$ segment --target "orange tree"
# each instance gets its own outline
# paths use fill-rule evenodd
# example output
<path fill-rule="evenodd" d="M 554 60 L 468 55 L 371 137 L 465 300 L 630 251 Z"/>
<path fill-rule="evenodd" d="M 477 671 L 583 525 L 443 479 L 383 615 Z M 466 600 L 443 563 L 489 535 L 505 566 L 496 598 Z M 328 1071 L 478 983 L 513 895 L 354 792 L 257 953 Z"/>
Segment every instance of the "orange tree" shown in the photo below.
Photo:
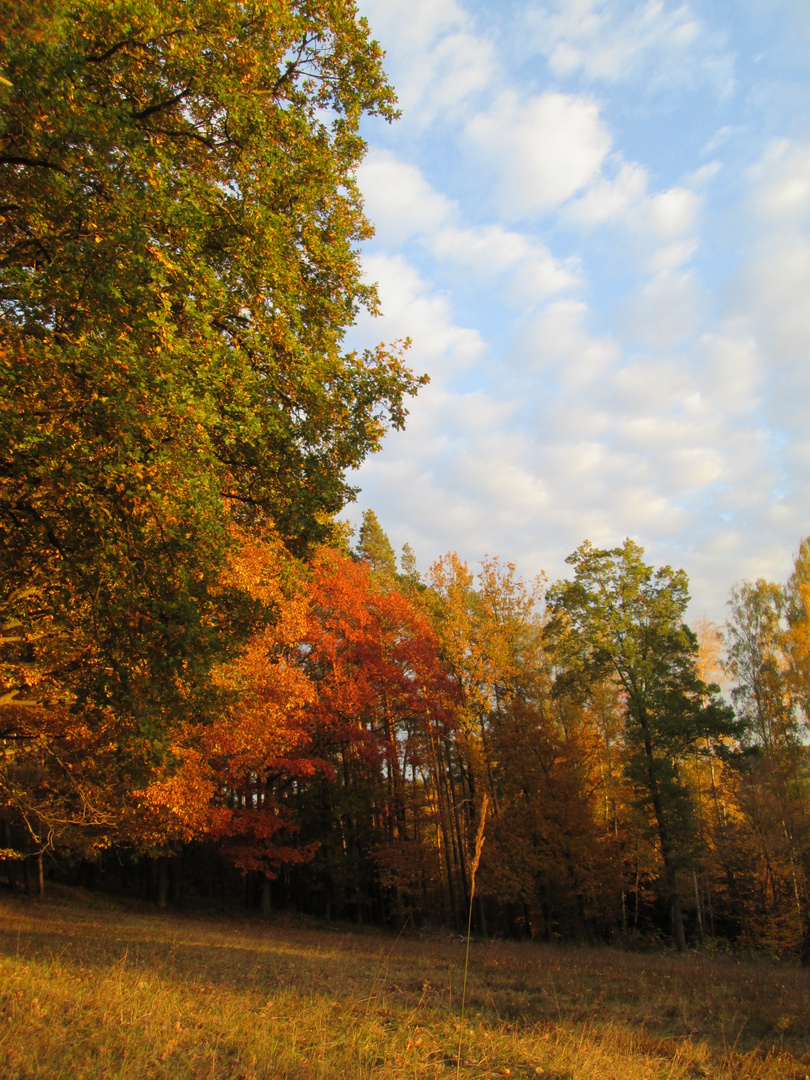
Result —
<path fill-rule="evenodd" d="M 437 741 L 452 727 L 457 690 L 438 657 L 438 641 L 428 616 L 411 600 L 379 579 L 368 563 L 324 548 L 311 566 L 310 626 L 306 639 L 306 668 L 318 691 L 312 714 L 320 734 L 322 751 L 334 765 L 336 783 L 312 791 L 301 807 L 307 837 L 323 841 L 312 869 L 314 885 L 325 910 L 342 911 L 363 919 L 443 905 L 447 894 L 446 829 L 436 791 L 435 758 Z"/>
<path fill-rule="evenodd" d="M 360 307 L 375 307 L 374 290 L 362 283 L 357 243 L 369 233 L 353 173 L 365 149 L 358 129 L 362 114 L 396 115 L 377 46 L 351 0 L 294 0 L 277 6 L 224 0 L 33 0 L 25 4 L 0 0 L 0 585 L 0 803 L 31 840 L 96 829 L 99 844 L 120 817 L 126 789 L 168 751 L 166 731 L 179 710 L 194 721 L 221 707 L 207 671 L 246 631 L 251 601 L 237 584 L 225 591 L 218 585 L 234 535 L 229 523 L 260 531 L 272 519 L 287 546 L 297 550 L 328 532 L 328 519 L 352 494 L 344 475 L 376 447 L 386 426 L 404 422 L 404 400 L 419 384 L 395 351 L 344 352 L 340 342 Z M 93 801 L 87 761 L 103 766 L 104 808 Z"/>
<path fill-rule="evenodd" d="M 309 623 L 309 599 L 303 566 L 285 550 L 278 538 L 252 539 L 244 535 L 223 576 L 223 588 L 237 586 L 256 602 L 256 619 L 246 645 L 237 655 L 214 668 L 213 683 L 227 694 L 220 715 L 199 723 L 179 714 L 166 732 L 171 741 L 170 752 L 154 765 L 147 783 L 135 793 L 136 801 L 130 808 L 129 833 L 140 849 L 160 857 L 160 878 L 165 887 L 165 859 L 191 841 L 214 841 L 224 859 L 244 874 L 252 872 L 261 880 L 263 907 L 269 906 L 269 884 L 281 866 L 309 861 L 316 846 L 296 843 L 297 825 L 291 803 L 292 792 L 319 775 L 333 776 L 332 766 L 317 753 L 325 741 L 315 703 L 315 685 L 304 669 L 301 642 L 306 639 Z"/>

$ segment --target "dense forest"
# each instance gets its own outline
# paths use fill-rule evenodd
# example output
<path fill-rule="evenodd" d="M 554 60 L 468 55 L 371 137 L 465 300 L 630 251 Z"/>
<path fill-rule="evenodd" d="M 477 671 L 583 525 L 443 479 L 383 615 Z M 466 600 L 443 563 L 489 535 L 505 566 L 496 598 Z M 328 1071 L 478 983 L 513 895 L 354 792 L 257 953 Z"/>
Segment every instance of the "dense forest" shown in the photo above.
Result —
<path fill-rule="evenodd" d="M 479 934 L 594 940 L 662 936 L 676 945 L 726 941 L 810 960 L 810 818 L 806 719 L 810 710 L 810 540 L 801 544 L 789 582 L 743 582 L 732 588 L 727 626 L 685 625 L 689 585 L 684 571 L 649 566 L 636 542 L 604 551 L 584 542 L 569 558 L 570 580 L 523 582 L 511 563 L 486 558 L 476 574 L 452 552 L 421 573 L 407 545 L 399 561 L 373 512 L 354 539 L 336 517 L 355 493 L 345 478 L 407 415 L 405 403 L 426 380 L 404 364 L 405 344 L 346 353 L 343 338 L 361 308 L 376 310 L 376 292 L 363 281 L 358 245 L 370 232 L 353 175 L 365 149 L 358 128 L 364 114 L 394 120 L 397 102 L 381 68 L 382 54 L 350 0 L 293 1 L 280 7 L 223 0 L 46 0 L 20 5 L 0 0 L 0 853 L 6 885 L 41 894 L 49 878 L 126 891 L 154 902 L 289 907 L 327 919 L 464 926 L 471 900 L 470 849 L 487 806 L 473 915 Z"/>

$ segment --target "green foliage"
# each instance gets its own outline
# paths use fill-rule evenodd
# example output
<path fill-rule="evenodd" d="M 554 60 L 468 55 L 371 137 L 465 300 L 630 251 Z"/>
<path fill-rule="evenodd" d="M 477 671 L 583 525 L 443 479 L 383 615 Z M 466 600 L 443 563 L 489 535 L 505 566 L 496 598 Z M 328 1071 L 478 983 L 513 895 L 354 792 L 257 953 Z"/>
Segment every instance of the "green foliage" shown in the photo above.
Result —
<path fill-rule="evenodd" d="M 685 945 L 676 871 L 694 860 L 693 798 L 682 772 L 684 758 L 699 742 L 734 733 L 737 727 L 730 709 L 719 698 L 719 687 L 706 685 L 697 674 L 697 638 L 683 620 L 689 597 L 686 574 L 666 566 L 655 571 L 643 561 L 643 549 L 628 538 L 621 548 L 600 551 L 587 542 L 566 560 L 575 570 L 573 582 L 561 581 L 550 590 L 549 599 L 553 615 L 548 634 L 559 654 L 575 666 L 586 685 L 594 685 L 606 678 L 614 679 L 622 690 L 628 747 L 627 774 L 654 819 L 667 887 L 671 896 L 678 948 Z"/>
<path fill-rule="evenodd" d="M 396 558 L 394 550 L 386 534 L 382 528 L 373 510 L 367 510 L 364 514 L 358 537 L 357 553 L 361 560 L 368 563 L 374 574 L 385 581 L 393 583 L 396 573 Z"/>
<path fill-rule="evenodd" d="M 731 616 L 726 625 L 728 672 L 734 683 L 731 694 L 739 719 L 744 726 L 746 741 L 768 749 L 796 738 L 796 720 L 787 682 L 787 665 L 784 658 L 785 632 L 783 622 L 786 597 L 781 586 L 760 579 L 754 583 L 744 582 L 733 587 L 729 602 Z"/>
<path fill-rule="evenodd" d="M 810 537 L 803 539 L 794 562 L 794 571 L 789 580 L 786 589 L 788 629 L 786 647 L 791 688 L 802 709 L 806 724 L 810 719 Z"/>
<path fill-rule="evenodd" d="M 357 243 L 370 234 L 353 174 L 365 150 L 358 126 L 363 113 L 394 118 L 394 96 L 381 68 L 381 53 L 351 0 L 254 5 L 227 0 L 87 0 L 37 0 L 20 6 L 3 0 L 0 11 L 0 252 L 0 609 L 2 613 L 2 731 L 16 738 L 54 738 L 82 718 L 113 712 L 135 718 L 129 734 L 161 754 L 161 731 L 170 712 L 206 710 L 210 662 L 254 624 L 256 612 L 217 583 L 232 539 L 231 524 L 263 529 L 270 520 L 295 552 L 328 533 L 329 519 L 353 493 L 344 476 L 378 445 L 387 425 L 403 426 L 406 397 L 420 386 L 397 352 L 343 353 L 342 337 L 361 307 L 375 309 L 374 289 L 362 283 Z"/>
<path fill-rule="evenodd" d="M 656 570 L 643 562 L 643 549 L 628 539 L 621 548 L 600 551 L 587 542 L 566 560 L 575 570 L 574 582 L 559 582 L 549 592 L 549 603 L 554 616 L 548 633 L 566 659 L 580 667 L 590 685 L 608 676 L 617 680 L 623 692 L 630 731 L 643 738 L 648 730 L 654 743 L 652 750 L 656 763 L 676 761 L 701 737 L 731 733 L 735 728 L 717 696 L 719 687 L 705 684 L 697 675 L 697 638 L 683 620 L 689 597 L 685 571 L 663 567 Z"/>
<path fill-rule="evenodd" d="M 402 574 L 407 580 L 412 587 L 419 585 L 421 581 L 421 575 L 419 571 L 416 557 L 410 544 L 406 542 L 402 548 L 400 562 Z"/>

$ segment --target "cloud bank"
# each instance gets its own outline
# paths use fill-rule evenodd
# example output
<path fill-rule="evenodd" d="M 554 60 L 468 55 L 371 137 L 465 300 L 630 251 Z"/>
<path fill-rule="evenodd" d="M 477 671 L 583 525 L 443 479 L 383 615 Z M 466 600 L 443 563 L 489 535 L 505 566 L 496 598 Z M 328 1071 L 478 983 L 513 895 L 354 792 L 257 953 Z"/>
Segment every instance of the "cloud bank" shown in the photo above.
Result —
<path fill-rule="evenodd" d="M 363 253 L 367 277 L 379 283 L 383 318 L 362 320 L 352 335 L 359 341 L 412 337 L 411 364 L 433 380 L 413 405 L 406 432 L 392 435 L 356 476 L 363 493 L 348 515 L 357 523 L 365 507 L 373 507 L 396 545 L 411 542 L 423 566 L 451 548 L 473 563 L 487 552 L 515 559 L 524 575 L 565 573 L 564 557 L 584 539 L 613 546 L 629 534 L 646 547 L 651 560 L 685 566 L 692 580 L 693 612 L 722 620 L 729 587 L 743 577 L 784 578 L 801 537 L 810 533 L 810 440 L 806 420 L 810 383 L 810 132 L 804 129 L 809 79 L 787 78 L 784 56 L 794 46 L 785 23 L 772 66 L 745 57 L 746 25 L 708 7 L 655 0 L 640 4 L 583 0 L 541 4 L 512 0 L 497 21 L 488 5 L 446 0 L 368 0 L 362 6 L 383 45 L 405 109 L 398 126 L 367 130 L 371 149 L 357 176 L 377 234 Z M 796 125 L 754 125 L 751 112 L 758 93 L 773 92 L 796 98 Z"/>

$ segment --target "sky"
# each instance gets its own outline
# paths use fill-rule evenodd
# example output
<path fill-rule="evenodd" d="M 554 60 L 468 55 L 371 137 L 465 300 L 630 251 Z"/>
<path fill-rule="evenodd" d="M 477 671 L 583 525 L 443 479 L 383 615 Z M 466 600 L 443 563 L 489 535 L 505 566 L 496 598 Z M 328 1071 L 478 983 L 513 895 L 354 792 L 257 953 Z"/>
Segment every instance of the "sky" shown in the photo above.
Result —
<path fill-rule="evenodd" d="M 628 535 L 644 547 L 650 563 L 685 568 L 691 583 L 690 617 L 724 621 L 730 588 L 743 579 L 787 580 L 800 539 L 810 533 L 810 10 L 807 0 L 479 0 L 359 0 L 399 98 L 402 115 L 393 125 L 368 117 L 361 128 L 369 148 L 357 176 L 376 235 L 361 249 L 366 278 L 378 283 L 382 315 L 361 317 L 346 339 L 351 348 L 410 338 L 409 364 L 432 380 L 411 403 L 406 431 L 391 433 L 351 479 L 362 491 L 343 515 L 357 527 L 365 510 L 373 509 L 397 550 L 408 541 L 422 570 L 452 549 L 474 567 L 486 554 L 514 562 L 523 577 L 567 575 L 566 557 L 587 539 L 601 547 L 619 546 Z"/>

